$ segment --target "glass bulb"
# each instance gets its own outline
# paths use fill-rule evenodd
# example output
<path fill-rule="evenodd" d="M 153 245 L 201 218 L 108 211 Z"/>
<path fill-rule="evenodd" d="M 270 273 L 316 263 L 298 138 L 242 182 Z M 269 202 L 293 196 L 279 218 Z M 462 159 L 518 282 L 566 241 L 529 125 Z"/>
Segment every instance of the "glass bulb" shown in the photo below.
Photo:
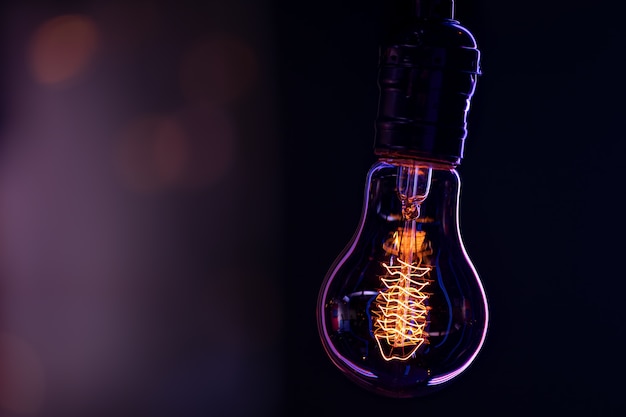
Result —
<path fill-rule="evenodd" d="M 488 310 L 486 296 L 479 277 L 465 250 L 459 230 L 459 208 L 460 178 L 454 166 L 438 166 L 411 160 L 380 159 L 368 172 L 364 206 L 360 223 L 354 236 L 327 273 L 319 294 L 317 310 L 318 328 L 324 348 L 334 364 L 353 381 L 371 391 L 390 397 L 417 397 L 437 391 L 458 376 L 474 361 L 484 342 L 488 324 Z"/>

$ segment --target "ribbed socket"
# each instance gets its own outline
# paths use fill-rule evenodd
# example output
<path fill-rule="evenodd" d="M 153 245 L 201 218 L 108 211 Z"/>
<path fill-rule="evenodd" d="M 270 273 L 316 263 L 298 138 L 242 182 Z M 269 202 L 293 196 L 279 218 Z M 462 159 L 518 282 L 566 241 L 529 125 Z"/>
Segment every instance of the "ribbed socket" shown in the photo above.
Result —
<path fill-rule="evenodd" d="M 430 162 L 458 165 L 463 157 L 465 139 L 467 135 L 467 116 L 480 68 L 480 54 L 473 35 L 453 19 L 417 17 L 404 29 L 395 33 L 381 49 L 379 75 L 380 100 L 376 123 L 375 154 L 382 157 L 422 159 Z"/>

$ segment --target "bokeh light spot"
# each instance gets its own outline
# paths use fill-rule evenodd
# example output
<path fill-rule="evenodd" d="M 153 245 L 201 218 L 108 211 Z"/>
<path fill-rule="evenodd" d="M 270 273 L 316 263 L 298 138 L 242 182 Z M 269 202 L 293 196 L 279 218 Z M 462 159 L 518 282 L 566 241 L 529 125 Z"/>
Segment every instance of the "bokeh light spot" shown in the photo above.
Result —
<path fill-rule="evenodd" d="M 224 179 L 232 168 L 235 162 L 236 138 L 235 126 L 233 124 L 232 116 L 223 108 L 214 104 L 206 103 L 189 106 L 181 110 L 177 115 L 180 124 L 186 132 L 190 147 L 190 158 L 181 177 L 180 186 L 188 188 L 203 188 L 214 184 Z"/>
<path fill-rule="evenodd" d="M 202 188 L 222 180 L 234 163 L 235 153 L 235 133 L 231 118 L 225 110 L 218 106 L 206 103 L 199 105 L 189 106 L 168 115 L 156 115 L 146 116 L 132 123 L 122 131 L 116 160 L 117 168 L 124 184 L 132 190 L 151 192 L 173 187 L 182 188 Z"/>
<path fill-rule="evenodd" d="M 30 65 L 35 81 L 45 85 L 51 85 L 70 80 L 80 74 L 87 66 L 93 58 L 98 42 L 98 35 L 96 25 L 92 19 L 83 15 L 62 15 L 47 21 L 36 30 L 32 37 L 30 47 Z"/>
<path fill-rule="evenodd" d="M 208 100 L 223 103 L 230 103 L 244 96 L 249 90 L 258 76 L 258 60 L 253 50 L 242 40 L 233 36 L 217 36 L 204 39 L 193 44 L 185 53 L 182 60 L 180 70 L 180 83 L 184 95 L 189 101 Z"/>
<path fill-rule="evenodd" d="M 172 117 L 155 115 L 150 115 L 139 119 L 129 125 L 122 133 L 118 148 L 117 161 L 118 171 L 125 185 L 136 191 L 155 191 L 166 187 L 179 180 L 189 157 L 188 142 L 184 132 L 176 119 Z"/>
<path fill-rule="evenodd" d="M 33 347 L 22 339 L 14 335 L 6 333 L 0 333 L 0 409 L 13 413 L 22 414 L 33 414 L 39 411 L 43 400 L 44 388 L 44 373 L 40 359 Z"/>

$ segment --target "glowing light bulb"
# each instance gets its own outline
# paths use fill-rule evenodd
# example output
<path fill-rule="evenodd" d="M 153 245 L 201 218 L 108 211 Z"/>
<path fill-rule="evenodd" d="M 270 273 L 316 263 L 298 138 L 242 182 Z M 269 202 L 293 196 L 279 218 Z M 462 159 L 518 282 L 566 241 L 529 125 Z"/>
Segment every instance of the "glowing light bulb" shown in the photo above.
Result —
<path fill-rule="evenodd" d="M 437 391 L 458 376 L 472 364 L 484 344 L 488 326 L 488 305 L 483 285 L 465 249 L 459 227 L 460 178 L 456 168 L 461 160 L 466 132 L 466 118 L 479 69 L 479 52 L 470 33 L 449 16 L 441 16 L 426 6 L 449 5 L 452 13 L 452 1 L 422 1 L 415 20 L 398 40 L 383 49 L 380 74 L 381 95 L 375 149 L 379 159 L 370 169 L 367 177 L 363 213 L 355 235 L 331 267 L 320 289 L 317 309 L 318 327 L 323 345 L 333 363 L 353 381 L 365 388 L 383 395 L 395 397 L 415 397 Z"/>

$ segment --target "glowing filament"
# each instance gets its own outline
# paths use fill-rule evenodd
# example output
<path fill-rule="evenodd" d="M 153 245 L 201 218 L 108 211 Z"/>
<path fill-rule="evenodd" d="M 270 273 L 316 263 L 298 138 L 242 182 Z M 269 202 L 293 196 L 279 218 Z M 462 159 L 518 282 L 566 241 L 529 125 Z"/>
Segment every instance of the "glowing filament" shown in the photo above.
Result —
<path fill-rule="evenodd" d="M 401 242 L 398 233 L 394 234 L 384 246 L 387 251 L 393 255 L 402 255 L 395 258 L 397 265 L 382 263 L 386 273 L 380 277 L 383 287 L 376 298 L 373 313 L 374 317 L 373 332 L 383 358 L 388 361 L 393 359 L 408 360 L 424 343 L 428 343 L 426 328 L 429 308 L 427 304 L 429 294 L 423 290 L 430 284 L 429 275 L 432 267 L 422 265 L 423 257 L 426 253 L 424 241 L 425 233 L 421 231 L 410 230 L 408 234 L 414 237 Z M 400 257 L 408 258 L 414 262 L 408 262 Z M 411 242 L 407 249 L 407 241 Z M 405 253 L 408 248 L 412 249 Z M 402 256 L 403 251 L 406 255 Z"/>

